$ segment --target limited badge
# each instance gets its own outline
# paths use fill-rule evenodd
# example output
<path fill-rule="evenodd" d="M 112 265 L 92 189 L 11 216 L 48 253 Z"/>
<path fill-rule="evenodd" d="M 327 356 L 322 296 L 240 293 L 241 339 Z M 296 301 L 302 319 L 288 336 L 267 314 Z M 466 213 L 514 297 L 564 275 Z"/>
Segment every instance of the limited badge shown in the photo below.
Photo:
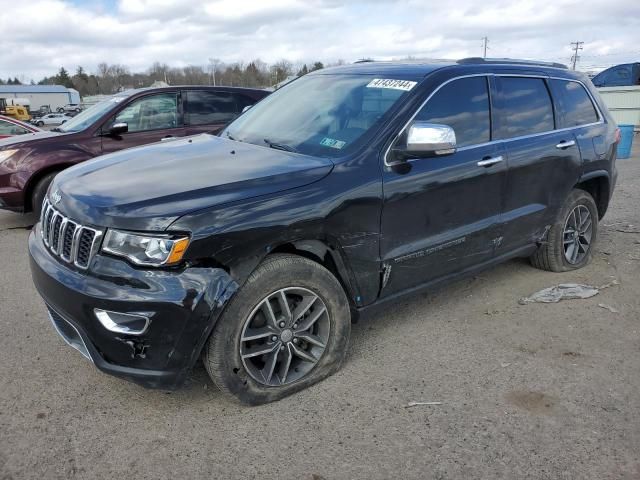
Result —
<path fill-rule="evenodd" d="M 388 79 L 374 79 L 365 86 L 368 88 L 379 88 L 409 91 L 413 89 L 418 82 L 406 80 Z"/>

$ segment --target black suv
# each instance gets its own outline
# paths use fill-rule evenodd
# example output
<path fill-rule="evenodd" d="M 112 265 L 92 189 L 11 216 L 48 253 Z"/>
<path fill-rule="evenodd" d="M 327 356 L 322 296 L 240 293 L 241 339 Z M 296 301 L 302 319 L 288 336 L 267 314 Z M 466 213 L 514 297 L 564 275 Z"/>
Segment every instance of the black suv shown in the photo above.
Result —
<path fill-rule="evenodd" d="M 32 274 L 58 332 L 101 370 L 151 387 L 176 388 L 200 356 L 216 386 L 251 405 L 272 401 L 304 388 L 337 371 L 346 353 L 352 319 L 372 306 L 515 257 L 529 256 L 534 266 L 556 272 L 582 267 L 589 261 L 600 220 L 606 212 L 616 179 L 616 126 L 587 77 L 554 64 L 469 59 L 446 63 L 362 63 L 323 70 L 301 77 L 263 100 L 215 136 L 206 134 L 119 152 L 70 168 L 56 177 L 44 202 L 41 220 L 29 238 Z"/>

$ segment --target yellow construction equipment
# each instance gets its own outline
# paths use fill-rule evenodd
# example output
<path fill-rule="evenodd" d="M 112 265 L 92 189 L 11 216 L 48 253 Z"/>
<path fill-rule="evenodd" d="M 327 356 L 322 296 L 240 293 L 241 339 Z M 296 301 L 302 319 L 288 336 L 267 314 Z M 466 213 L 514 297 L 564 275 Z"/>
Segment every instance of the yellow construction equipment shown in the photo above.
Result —
<path fill-rule="evenodd" d="M 21 105 L 8 105 L 5 99 L 0 99 L 0 115 L 4 115 L 18 120 L 25 121 L 29 121 L 31 118 L 31 116 L 28 109 Z"/>

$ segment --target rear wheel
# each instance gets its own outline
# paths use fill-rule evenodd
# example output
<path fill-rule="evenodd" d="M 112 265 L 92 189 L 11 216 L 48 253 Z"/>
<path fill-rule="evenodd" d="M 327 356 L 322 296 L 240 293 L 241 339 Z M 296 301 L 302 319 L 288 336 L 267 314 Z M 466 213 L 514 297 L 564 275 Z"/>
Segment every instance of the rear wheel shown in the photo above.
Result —
<path fill-rule="evenodd" d="M 324 379 L 339 369 L 347 350 L 351 323 L 348 301 L 340 284 L 326 268 L 308 259 L 292 255 L 273 255 L 256 269 L 244 286 L 234 297 L 219 320 L 205 348 L 204 364 L 214 383 L 223 391 L 248 404 L 263 404 L 280 399 Z"/>
<path fill-rule="evenodd" d="M 38 121 L 37 124 L 38 127 L 40 127 L 44 126 L 44 122 L 42 121 Z"/>
<path fill-rule="evenodd" d="M 540 269 L 557 272 L 569 271 L 580 268 L 589 263 L 592 255 L 593 246 L 597 238 L 598 224 L 598 212 L 592 196 L 588 192 L 578 189 L 574 189 L 569 196 L 556 221 L 549 230 L 547 241 L 532 255 L 531 260 L 532 265 Z"/>

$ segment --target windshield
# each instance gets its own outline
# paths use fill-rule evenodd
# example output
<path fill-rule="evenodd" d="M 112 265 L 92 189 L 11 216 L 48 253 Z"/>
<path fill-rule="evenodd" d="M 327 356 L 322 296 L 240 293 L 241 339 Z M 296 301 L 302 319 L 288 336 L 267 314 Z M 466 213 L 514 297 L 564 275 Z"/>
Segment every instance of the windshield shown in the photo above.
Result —
<path fill-rule="evenodd" d="M 62 132 L 77 132 L 85 129 L 93 124 L 107 112 L 115 108 L 119 103 L 128 97 L 122 96 L 114 96 L 106 100 L 98 103 L 90 107 L 72 118 L 60 126 L 58 130 Z"/>
<path fill-rule="evenodd" d="M 416 85 L 417 81 L 378 78 L 368 75 L 317 74 L 302 77 L 270 95 L 246 112 L 223 131 L 221 136 L 258 145 L 323 157 L 338 157 L 355 150 L 368 134 L 375 131 L 388 111 Z"/>

